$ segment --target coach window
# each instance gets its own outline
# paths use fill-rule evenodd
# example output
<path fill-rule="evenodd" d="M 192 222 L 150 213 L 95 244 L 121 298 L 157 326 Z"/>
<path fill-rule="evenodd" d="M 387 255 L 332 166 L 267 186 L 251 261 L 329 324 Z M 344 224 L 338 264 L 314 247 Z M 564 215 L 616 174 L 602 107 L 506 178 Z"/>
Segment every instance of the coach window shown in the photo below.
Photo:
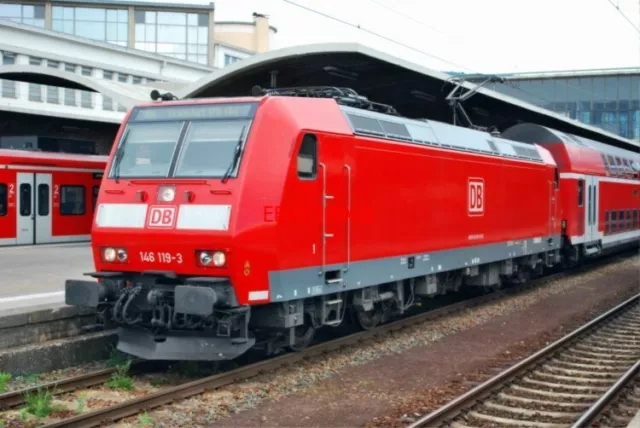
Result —
<path fill-rule="evenodd" d="M 638 221 L 639 209 L 638 211 L 637 209 L 633 211 L 633 229 L 638 229 L 639 226 Z M 1 216 L 1 212 L 0 210 L 0 214 Z"/>
<path fill-rule="evenodd" d="M 39 216 L 49 216 L 49 184 L 39 184 L 37 190 L 37 210 Z"/>
<path fill-rule="evenodd" d="M 85 186 L 61 186 L 60 191 L 61 196 L 60 209 L 60 215 L 85 215 Z"/>
<path fill-rule="evenodd" d="M 581 207 L 583 206 L 584 202 L 584 181 L 583 179 L 579 179 L 578 182 L 578 206 Z"/>
<path fill-rule="evenodd" d="M 7 185 L 2 183 L 0 183 L 0 218 L 1 216 L 5 216 L 7 215 L 8 207 L 7 209 L 8 203 L 8 198 Z"/>
<path fill-rule="evenodd" d="M 626 215 L 626 230 L 628 231 L 633 230 L 632 225 L 632 211 L 629 209 L 628 208 Z"/>
<path fill-rule="evenodd" d="M 617 211 L 612 211 L 611 214 L 611 233 L 614 234 L 617 232 Z"/>
<path fill-rule="evenodd" d="M 20 205 L 20 216 L 31 216 L 32 189 L 30 184 L 24 183 L 21 184 L 19 189 Z"/>
<path fill-rule="evenodd" d="M 317 170 L 317 137 L 313 134 L 305 134 L 302 140 L 297 158 L 297 167 L 298 177 L 304 179 L 315 179 Z"/>
<path fill-rule="evenodd" d="M 625 220 L 624 215 L 625 211 L 624 210 L 620 210 L 618 216 L 618 222 L 619 226 L 618 229 L 619 232 L 623 232 L 625 229 Z"/>
<path fill-rule="evenodd" d="M 606 211 L 605 216 L 605 235 L 609 235 L 611 233 L 610 216 L 610 211 Z"/>

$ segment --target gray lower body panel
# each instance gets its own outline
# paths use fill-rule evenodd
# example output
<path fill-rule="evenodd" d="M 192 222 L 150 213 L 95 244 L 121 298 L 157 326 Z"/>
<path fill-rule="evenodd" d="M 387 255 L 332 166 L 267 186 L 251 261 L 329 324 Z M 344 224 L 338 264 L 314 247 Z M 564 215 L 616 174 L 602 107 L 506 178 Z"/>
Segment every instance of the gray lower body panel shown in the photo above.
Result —
<path fill-rule="evenodd" d="M 536 254 L 560 249 L 561 234 L 551 236 L 476 246 L 428 253 L 417 253 L 364 261 L 350 262 L 348 271 L 342 274 L 344 282 L 337 285 L 325 284 L 324 276 L 319 274 L 321 266 L 272 272 L 269 273 L 270 297 L 271 302 L 280 302 L 356 289 L 373 285 L 432 274 L 441 273 L 518 257 Z M 324 271 L 338 270 L 347 267 L 346 263 L 325 266 Z M 414 264 L 408 263 L 410 257 L 414 257 Z"/>

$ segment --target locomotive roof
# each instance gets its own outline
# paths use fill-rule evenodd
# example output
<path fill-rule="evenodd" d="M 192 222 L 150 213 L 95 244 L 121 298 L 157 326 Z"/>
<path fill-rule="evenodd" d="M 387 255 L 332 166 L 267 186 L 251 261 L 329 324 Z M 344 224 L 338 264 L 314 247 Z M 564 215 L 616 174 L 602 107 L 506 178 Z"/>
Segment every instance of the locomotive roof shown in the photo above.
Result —
<path fill-rule="evenodd" d="M 441 122 L 424 119 L 417 120 L 345 106 L 339 106 L 355 135 L 366 135 L 406 142 L 412 142 L 418 144 L 508 158 L 539 162 L 554 163 L 550 158 L 542 155 L 538 146 L 506 139 L 486 132 L 461 127 Z"/>
<path fill-rule="evenodd" d="M 343 87 L 347 86 L 374 101 L 394 106 L 402 115 L 412 118 L 426 118 L 451 123 L 451 109 L 445 100 L 449 91 L 453 88 L 450 75 L 430 69 L 357 43 L 331 43 L 291 47 L 272 51 L 252 57 L 215 71 L 181 90 L 176 95 L 181 98 L 220 97 L 249 95 L 253 86 L 271 87 L 273 77 L 278 87 L 322 85 Z M 521 122 L 536 123 L 619 147 L 637 150 L 640 144 L 594 126 L 588 125 L 523 101 L 485 88 L 480 88 L 477 94 L 465 101 L 465 108 L 475 124 L 483 126 L 496 126 L 500 131 Z M 477 85 L 464 82 L 463 86 L 470 89 Z"/>
<path fill-rule="evenodd" d="M 31 163 L 37 165 L 45 163 L 60 162 L 70 165 L 79 166 L 87 166 L 103 168 L 108 158 L 107 156 L 74 154 L 53 152 L 43 152 L 18 149 L 0 149 L 0 163 L 3 163 L 15 161 Z"/>

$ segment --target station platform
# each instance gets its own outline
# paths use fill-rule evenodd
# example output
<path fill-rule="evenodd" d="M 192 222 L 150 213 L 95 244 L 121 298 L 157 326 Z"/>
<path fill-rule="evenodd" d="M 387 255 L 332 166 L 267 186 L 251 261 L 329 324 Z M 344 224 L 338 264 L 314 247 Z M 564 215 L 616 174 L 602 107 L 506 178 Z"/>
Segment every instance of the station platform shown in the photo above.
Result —
<path fill-rule="evenodd" d="M 64 295 L 65 279 L 88 279 L 83 273 L 94 271 L 94 266 L 89 242 L 78 243 L 10 247 L 0 247 L 0 313 L 14 309 L 53 304 L 59 304 L 64 305 Z"/>
<path fill-rule="evenodd" d="M 640 428 L 640 409 L 636 414 L 635 416 L 627 426 L 626 428 Z"/>

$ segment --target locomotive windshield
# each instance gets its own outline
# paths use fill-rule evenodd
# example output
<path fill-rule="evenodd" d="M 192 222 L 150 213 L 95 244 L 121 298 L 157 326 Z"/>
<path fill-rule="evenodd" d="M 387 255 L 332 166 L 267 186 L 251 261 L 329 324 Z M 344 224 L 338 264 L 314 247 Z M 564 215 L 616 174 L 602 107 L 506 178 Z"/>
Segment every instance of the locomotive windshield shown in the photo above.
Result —
<path fill-rule="evenodd" d="M 256 109 L 257 103 L 235 103 L 231 104 L 197 105 L 191 106 L 163 106 L 136 109 L 132 114 L 116 152 L 110 173 L 110 178 L 144 178 L 191 177 L 214 178 L 235 176 L 238 168 L 240 155 Z"/>

